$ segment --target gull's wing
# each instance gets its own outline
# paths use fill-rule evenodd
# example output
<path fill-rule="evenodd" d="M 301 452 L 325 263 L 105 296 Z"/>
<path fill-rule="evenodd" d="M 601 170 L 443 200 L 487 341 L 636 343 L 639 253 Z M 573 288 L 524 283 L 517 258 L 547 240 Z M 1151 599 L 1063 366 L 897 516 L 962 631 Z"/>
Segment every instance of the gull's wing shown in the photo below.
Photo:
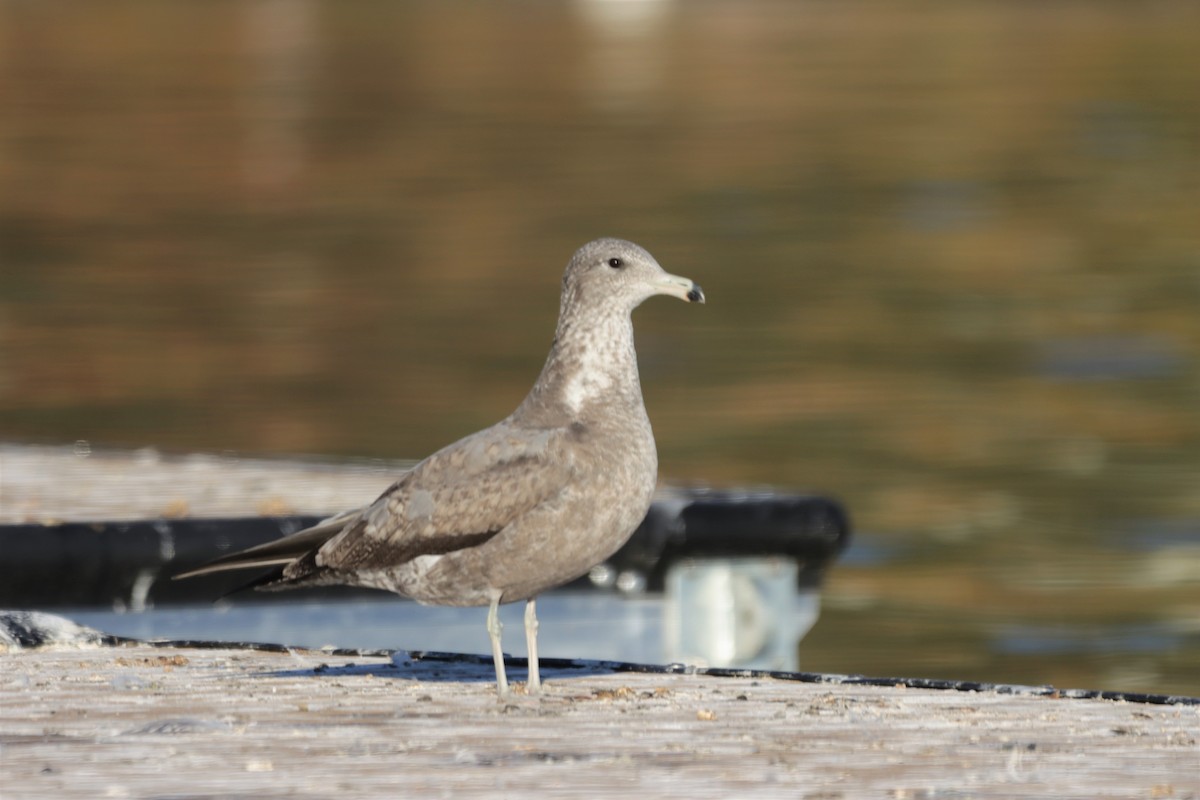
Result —
<path fill-rule="evenodd" d="M 172 579 L 182 579 L 211 573 L 255 567 L 275 566 L 290 563 L 317 548 L 342 531 L 349 524 L 362 515 L 364 508 L 355 508 L 332 516 L 310 527 L 276 540 L 223 556 L 192 570 L 175 575 Z"/>
<path fill-rule="evenodd" d="M 483 543 L 528 512 L 560 493 L 572 479 L 573 465 L 563 444 L 570 431 L 559 428 L 529 430 L 515 427 L 506 421 L 450 445 L 414 467 L 366 508 L 343 513 L 291 536 L 226 556 L 179 577 L 250 567 L 281 566 L 255 585 L 282 587 L 315 583 L 339 583 L 336 574 L 393 567 L 423 555 L 446 553 Z"/>
<path fill-rule="evenodd" d="M 385 492 L 354 521 L 315 553 L 315 566 L 336 571 L 383 568 L 406 562 L 420 555 L 445 553 L 482 543 L 543 502 L 559 494 L 570 482 L 572 468 L 563 446 L 564 432 L 560 429 L 523 430 L 503 423 L 456 442 L 425 460 Z"/>

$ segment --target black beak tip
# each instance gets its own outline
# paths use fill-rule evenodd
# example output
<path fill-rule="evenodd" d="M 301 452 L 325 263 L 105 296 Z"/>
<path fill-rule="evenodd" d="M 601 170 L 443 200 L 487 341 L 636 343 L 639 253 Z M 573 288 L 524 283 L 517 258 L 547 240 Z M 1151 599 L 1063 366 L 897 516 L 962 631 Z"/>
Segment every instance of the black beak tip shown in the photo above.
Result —
<path fill-rule="evenodd" d="M 687 294 L 688 301 L 694 303 L 705 303 L 705 296 L 703 291 L 699 285 L 694 284 L 692 289 Z"/>

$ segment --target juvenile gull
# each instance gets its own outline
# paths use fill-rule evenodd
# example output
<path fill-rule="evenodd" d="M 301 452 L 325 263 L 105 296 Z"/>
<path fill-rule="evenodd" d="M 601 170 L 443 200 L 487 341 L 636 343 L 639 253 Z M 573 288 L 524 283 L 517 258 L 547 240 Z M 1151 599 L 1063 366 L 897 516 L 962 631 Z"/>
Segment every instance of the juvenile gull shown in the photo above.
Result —
<path fill-rule="evenodd" d="M 645 249 L 626 241 L 605 237 L 582 246 L 568 264 L 563 278 L 559 319 L 551 349 L 539 378 L 518 408 L 507 419 L 443 448 L 414 466 L 369 506 L 338 515 L 288 537 L 226 556 L 178 577 L 251 567 L 275 567 L 251 586 L 266 590 L 340 584 L 385 589 L 428 605 L 489 606 L 487 621 L 500 695 L 508 693 L 498 616 L 498 604 L 526 600 L 525 623 L 529 662 L 527 692 L 540 691 L 535 600 L 538 593 L 576 579 L 620 549 L 645 516 L 657 481 L 656 447 L 640 388 L 630 312 L 656 293 L 703 304 L 705 294 L 693 281 L 666 273 Z"/>

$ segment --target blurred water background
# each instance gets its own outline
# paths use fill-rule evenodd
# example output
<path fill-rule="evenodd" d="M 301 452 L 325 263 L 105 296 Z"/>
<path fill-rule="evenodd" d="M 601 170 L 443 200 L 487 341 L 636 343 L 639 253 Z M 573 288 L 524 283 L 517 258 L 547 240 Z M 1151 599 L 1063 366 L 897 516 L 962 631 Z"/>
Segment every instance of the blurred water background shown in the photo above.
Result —
<path fill-rule="evenodd" d="M 598 0 L 571 2 L 0 2 L 0 439 L 18 441 L 342 457 L 416 458 L 511 412 L 540 369 L 554 325 L 561 269 L 577 245 L 602 234 L 631 238 L 707 290 L 707 307 L 655 300 L 636 312 L 644 389 L 666 482 L 811 489 L 842 498 L 855 518 L 858 541 L 828 576 L 822 617 L 803 645 L 803 669 L 1200 694 L 1200 3 L 939 3 Z"/>

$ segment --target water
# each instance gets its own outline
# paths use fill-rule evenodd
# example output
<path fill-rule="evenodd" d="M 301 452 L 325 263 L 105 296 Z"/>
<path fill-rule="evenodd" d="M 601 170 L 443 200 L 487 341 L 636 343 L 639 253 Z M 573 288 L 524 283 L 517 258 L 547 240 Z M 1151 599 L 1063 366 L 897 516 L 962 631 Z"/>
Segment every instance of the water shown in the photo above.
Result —
<path fill-rule="evenodd" d="M 669 270 L 698 280 L 710 298 L 701 309 L 656 299 L 637 313 L 644 388 L 667 480 L 810 488 L 841 497 L 854 515 L 867 556 L 850 555 L 828 575 L 822 619 L 804 642 L 804 668 L 1200 694 L 1200 150 L 1200 8 L 1191 3 L 1018 5 L 974 2 L 907 10 L 873 3 L 338 3 L 265 0 L 249 3 L 0 4 L 0 436 L 10 440 L 383 458 L 420 456 L 511 411 L 539 371 L 555 317 L 559 271 L 579 243 L 602 234 L 644 243 Z"/>

